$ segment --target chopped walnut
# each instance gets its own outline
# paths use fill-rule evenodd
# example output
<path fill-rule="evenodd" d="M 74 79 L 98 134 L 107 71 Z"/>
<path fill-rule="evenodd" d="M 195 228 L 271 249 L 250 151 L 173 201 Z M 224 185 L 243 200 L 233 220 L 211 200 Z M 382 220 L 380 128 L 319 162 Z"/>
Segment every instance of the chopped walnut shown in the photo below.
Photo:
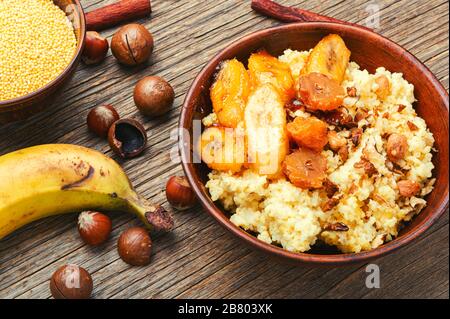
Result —
<path fill-rule="evenodd" d="M 357 95 L 357 91 L 356 87 L 347 87 L 347 95 L 350 97 L 356 97 Z"/>
<path fill-rule="evenodd" d="M 364 213 L 364 217 L 363 217 L 367 222 L 372 215 L 372 214 L 369 208 L 369 199 L 365 199 L 367 200 L 364 200 L 362 207 L 361 205 L 361 209 Z"/>
<path fill-rule="evenodd" d="M 387 204 L 389 203 L 384 199 L 384 198 L 377 194 L 372 194 L 372 199 L 380 203 Z"/>
<path fill-rule="evenodd" d="M 361 140 L 362 134 L 363 134 L 363 130 L 360 128 L 356 128 L 352 130 L 351 135 L 351 140 L 353 144 L 355 147 L 358 146 Z"/>
<path fill-rule="evenodd" d="M 338 126 L 351 127 L 355 127 L 356 123 L 354 122 L 352 117 L 347 109 L 343 107 L 340 108 L 332 111 L 326 112 L 319 112 L 318 111 L 317 116 L 326 122 L 331 125 Z"/>
<path fill-rule="evenodd" d="M 366 119 L 369 115 L 369 114 L 366 110 L 362 109 L 358 109 L 358 110 L 355 115 L 355 120 L 356 122 L 360 122 L 362 120 Z"/>
<path fill-rule="evenodd" d="M 375 167 L 370 161 L 365 158 L 360 158 L 362 159 L 358 162 L 354 164 L 354 167 L 358 169 L 361 168 L 363 168 L 366 174 L 370 177 L 371 177 L 379 172 L 377 170 Z"/>
<path fill-rule="evenodd" d="M 338 151 L 339 149 L 347 144 L 347 140 L 343 137 L 339 136 L 335 131 L 329 131 L 328 134 L 328 141 L 330 148 L 334 151 Z"/>
<path fill-rule="evenodd" d="M 397 185 L 401 196 L 406 197 L 411 197 L 417 195 L 419 192 L 421 187 L 420 184 L 414 181 L 408 180 L 404 180 L 397 182 Z"/>
<path fill-rule="evenodd" d="M 339 199 L 334 197 L 329 199 L 321 205 L 321 209 L 325 212 L 329 211 L 338 205 L 339 201 Z"/>
<path fill-rule="evenodd" d="M 419 128 L 413 123 L 409 121 L 407 121 L 407 124 L 410 130 L 413 131 L 417 131 Z"/>
<path fill-rule="evenodd" d="M 323 228 L 326 231 L 341 231 L 345 232 L 349 230 L 349 227 L 343 223 L 342 222 L 339 222 L 335 223 L 326 223 Z"/>
<path fill-rule="evenodd" d="M 323 186 L 328 197 L 330 198 L 334 196 L 339 190 L 339 187 L 328 179 L 325 179 L 323 183 Z"/>
<path fill-rule="evenodd" d="M 354 184 L 353 182 L 349 188 L 348 192 L 349 194 L 353 194 L 357 191 L 358 187 L 355 183 Z"/>
<path fill-rule="evenodd" d="M 347 145 L 346 145 L 342 147 L 338 150 L 338 154 L 343 162 L 346 162 L 349 156 L 349 153 Z"/>
<path fill-rule="evenodd" d="M 409 169 L 402 168 L 401 166 L 394 162 L 392 162 L 388 160 L 386 160 L 385 163 L 386 167 L 392 172 L 399 175 L 405 175 L 408 173 Z"/>

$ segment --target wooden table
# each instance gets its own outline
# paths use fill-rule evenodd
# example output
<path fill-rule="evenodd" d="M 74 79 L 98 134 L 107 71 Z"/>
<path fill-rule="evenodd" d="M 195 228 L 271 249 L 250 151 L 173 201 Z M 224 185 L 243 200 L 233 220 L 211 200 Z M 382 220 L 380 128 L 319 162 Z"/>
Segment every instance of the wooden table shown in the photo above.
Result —
<path fill-rule="evenodd" d="M 401 251 L 375 261 L 381 268 L 381 289 L 368 289 L 365 285 L 365 265 L 330 269 L 298 267 L 277 263 L 246 247 L 223 229 L 198 206 L 188 212 L 176 213 L 176 228 L 173 233 L 154 235 L 154 253 L 151 265 L 143 268 L 132 268 L 122 262 L 117 253 L 116 242 L 121 231 L 140 222 L 128 215 L 113 214 L 114 229 L 110 240 L 101 248 L 89 248 L 81 242 L 76 229 L 76 214 L 41 220 L 19 230 L 0 243 L 0 298 L 50 298 L 49 278 L 58 267 L 67 263 L 76 263 L 86 268 L 92 274 L 95 285 L 94 298 L 390 298 L 449 298 L 449 237 L 448 212 L 423 236 Z M 88 132 L 85 123 L 86 114 L 93 106 L 103 103 L 110 103 L 116 106 L 122 117 L 135 117 L 144 123 L 149 136 L 150 144 L 142 157 L 121 163 L 140 193 L 148 198 L 166 205 L 164 187 L 169 176 L 182 173 L 180 165 L 169 160 L 169 151 L 176 146 L 176 141 L 170 139 L 170 131 L 176 127 L 183 98 L 194 77 L 211 57 L 230 42 L 250 32 L 281 24 L 252 12 L 248 0 L 154 0 L 152 18 L 142 21 L 155 36 L 156 49 L 149 67 L 128 69 L 119 66 L 111 55 L 101 66 L 93 67 L 80 66 L 72 82 L 52 109 L 23 123 L 5 125 L 0 128 L 0 154 L 28 146 L 47 143 L 75 143 L 96 149 L 114 157 L 105 141 L 95 137 Z M 349 21 L 363 23 L 368 15 L 368 3 L 377 3 L 380 9 L 380 27 L 377 31 L 407 48 L 428 66 L 448 90 L 449 80 L 449 31 L 448 24 L 449 4 L 443 0 L 421 1 L 319 1 L 279 0 L 280 3 L 301 7 Z M 150 120 L 140 116 L 133 104 L 132 91 L 135 83 L 142 77 L 151 74 L 163 76 L 175 87 L 176 99 L 172 112 L 165 118 Z M 83 5 L 87 11 L 114 1 L 84 0 Z M 110 38 L 115 30 L 108 30 L 102 33 Z"/>

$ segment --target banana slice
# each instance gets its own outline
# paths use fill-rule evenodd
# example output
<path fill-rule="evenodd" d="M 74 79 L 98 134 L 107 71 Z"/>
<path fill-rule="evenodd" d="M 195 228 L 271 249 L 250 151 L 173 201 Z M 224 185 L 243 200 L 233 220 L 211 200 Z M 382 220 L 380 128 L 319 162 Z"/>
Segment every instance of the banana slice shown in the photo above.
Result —
<path fill-rule="evenodd" d="M 351 53 L 340 36 L 335 34 L 330 34 L 322 39 L 314 48 L 311 53 L 305 66 L 302 70 L 301 74 L 308 74 L 314 72 L 320 73 L 326 75 L 340 83 L 343 81 L 350 58 Z"/>
<path fill-rule="evenodd" d="M 275 178 L 280 175 L 283 161 L 287 154 L 289 145 L 286 127 L 286 116 L 282 99 L 276 88 L 271 83 L 266 83 L 255 90 L 250 96 L 246 107 L 244 116 L 247 141 L 249 166 L 260 174 Z"/>
<path fill-rule="evenodd" d="M 284 104 L 288 102 L 295 96 L 294 82 L 289 65 L 283 62 L 282 62 L 265 51 L 260 51 L 251 55 L 248 61 L 248 66 L 250 77 L 250 82 L 253 90 L 266 83 L 271 83 L 278 91 Z"/>
<path fill-rule="evenodd" d="M 202 160 L 206 163 L 209 168 L 220 171 L 236 173 L 240 171 L 245 161 L 245 140 L 242 128 L 232 129 L 234 128 L 216 127 L 210 127 L 205 129 L 200 138 L 197 145 L 197 151 L 201 156 Z"/>
<path fill-rule="evenodd" d="M 210 95 L 214 111 L 217 115 L 219 123 L 223 126 L 236 128 L 240 122 L 243 121 L 245 104 L 246 104 L 250 89 L 249 75 L 243 64 L 237 60 L 233 59 L 224 62 L 215 82 L 211 89 Z"/>

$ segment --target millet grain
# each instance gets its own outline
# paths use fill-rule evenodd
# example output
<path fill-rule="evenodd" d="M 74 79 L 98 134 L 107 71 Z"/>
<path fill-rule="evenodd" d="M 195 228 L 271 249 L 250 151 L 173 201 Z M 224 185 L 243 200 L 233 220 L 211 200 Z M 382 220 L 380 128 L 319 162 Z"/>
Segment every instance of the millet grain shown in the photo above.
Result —
<path fill-rule="evenodd" d="M 68 66 L 74 55 L 77 43 L 73 27 L 63 11 L 50 0 L 27 0 L 25 5 L 23 0 L 0 0 L 0 101 L 13 99 L 33 92 L 43 87 L 53 80 Z"/>

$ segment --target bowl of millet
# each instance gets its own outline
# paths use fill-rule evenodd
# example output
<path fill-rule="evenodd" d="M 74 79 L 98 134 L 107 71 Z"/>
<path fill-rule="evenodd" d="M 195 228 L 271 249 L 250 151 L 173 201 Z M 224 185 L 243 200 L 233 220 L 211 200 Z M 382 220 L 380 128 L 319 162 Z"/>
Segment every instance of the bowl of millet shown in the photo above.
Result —
<path fill-rule="evenodd" d="M 84 14 L 79 0 L 27 0 L 26 6 L 21 0 L 0 0 L 0 123 L 7 123 L 25 119 L 51 105 L 63 85 L 67 83 L 73 74 L 80 60 L 84 42 L 86 27 Z"/>

